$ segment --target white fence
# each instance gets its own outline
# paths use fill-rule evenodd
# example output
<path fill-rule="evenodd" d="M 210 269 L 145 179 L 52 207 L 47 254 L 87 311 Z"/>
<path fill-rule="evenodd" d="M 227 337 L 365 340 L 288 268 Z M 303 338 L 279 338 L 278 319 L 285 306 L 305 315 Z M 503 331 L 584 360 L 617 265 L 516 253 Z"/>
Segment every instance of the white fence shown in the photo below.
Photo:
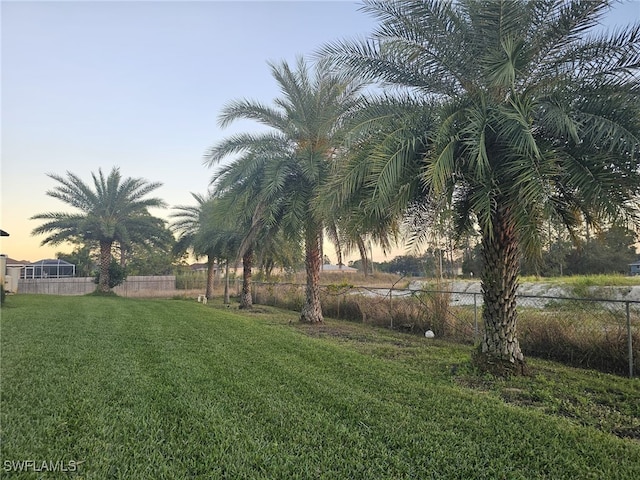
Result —
<path fill-rule="evenodd" d="M 74 278 L 20 279 L 18 283 L 18 293 L 48 294 L 55 295 L 83 295 L 91 293 L 97 288 L 93 277 L 76 277 Z M 170 294 L 175 291 L 176 280 L 174 275 L 168 275 L 166 276 L 128 276 L 124 283 L 114 288 L 114 292 L 122 296 L 157 296 Z"/>

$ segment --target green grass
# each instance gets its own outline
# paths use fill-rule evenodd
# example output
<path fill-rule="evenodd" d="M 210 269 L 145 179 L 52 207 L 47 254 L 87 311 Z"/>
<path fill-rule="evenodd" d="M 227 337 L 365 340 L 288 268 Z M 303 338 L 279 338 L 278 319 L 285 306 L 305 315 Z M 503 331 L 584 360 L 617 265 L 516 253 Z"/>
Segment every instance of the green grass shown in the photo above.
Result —
<path fill-rule="evenodd" d="M 519 278 L 520 283 L 550 283 L 550 284 L 573 287 L 579 290 L 590 287 L 636 286 L 640 284 L 640 276 L 631 276 L 619 274 L 596 274 L 592 275 L 579 275 L 556 277 L 523 276 Z"/>
<path fill-rule="evenodd" d="M 353 324 L 328 321 L 322 327 L 300 326 L 294 314 L 260 306 L 248 314 L 191 301 L 21 295 L 9 298 L 1 313 L 1 465 L 3 478 L 40 478 L 36 473 L 4 472 L 5 462 L 22 460 L 79 462 L 78 471 L 50 476 L 91 479 L 230 478 L 425 479 L 640 478 L 640 442 L 632 438 L 638 430 L 640 389 L 638 381 L 532 361 L 533 376 L 509 380 L 473 376 L 467 369 L 470 348 Z"/>

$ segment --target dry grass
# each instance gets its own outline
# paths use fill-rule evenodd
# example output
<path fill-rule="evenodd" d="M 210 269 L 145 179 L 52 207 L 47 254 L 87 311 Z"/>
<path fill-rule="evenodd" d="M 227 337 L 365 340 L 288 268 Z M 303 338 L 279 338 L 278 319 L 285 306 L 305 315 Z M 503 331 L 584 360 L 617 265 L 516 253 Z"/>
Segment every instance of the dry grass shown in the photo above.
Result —
<path fill-rule="evenodd" d="M 625 311 L 622 307 L 613 310 L 594 304 L 583 305 L 572 301 L 570 305 L 562 304 L 550 305 L 545 308 L 524 308 L 519 311 L 519 339 L 525 355 L 549 359 L 577 367 L 588 368 L 624 375 L 628 373 L 628 354 Z M 474 318 L 481 322 L 481 306 L 475 313 L 473 306 L 452 306 L 451 294 L 443 291 L 420 291 L 402 297 L 397 290 L 391 296 L 388 289 L 379 290 L 355 287 L 347 283 L 324 285 L 321 290 L 321 299 L 324 315 L 328 317 L 419 334 L 431 329 L 438 337 L 469 344 L 478 340 L 474 324 Z M 304 299 L 304 286 L 292 284 L 255 286 L 255 302 L 298 311 Z M 634 326 L 633 336 L 635 371 L 640 371 L 640 319 L 637 311 L 632 311 Z M 482 335 L 482 326 L 478 325 L 478 331 Z"/>
<path fill-rule="evenodd" d="M 595 309 L 591 311 L 576 310 L 572 312 L 525 310 L 521 311 L 519 317 L 519 336 L 522 347 L 526 354 L 556 361 L 569 365 L 625 375 L 629 372 L 628 359 L 628 337 L 623 312 L 599 312 Z M 634 347 L 634 372 L 640 372 L 640 322 L 636 316 L 634 328 L 632 328 L 632 343 Z"/>

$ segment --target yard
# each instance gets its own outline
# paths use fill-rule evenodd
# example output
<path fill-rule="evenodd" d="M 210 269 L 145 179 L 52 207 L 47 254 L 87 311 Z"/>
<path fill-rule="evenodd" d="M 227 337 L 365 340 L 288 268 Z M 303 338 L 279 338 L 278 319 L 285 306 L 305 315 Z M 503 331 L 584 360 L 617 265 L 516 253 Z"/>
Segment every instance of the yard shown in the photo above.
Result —
<path fill-rule="evenodd" d="M 260 306 L 248 313 L 191 300 L 20 295 L 9 297 L 1 315 L 1 469 L 5 478 L 124 478 L 371 479 L 432 478 L 461 479 L 600 478 L 640 478 L 640 381 L 530 359 L 531 376 L 506 380 L 475 376 L 469 370 L 470 347 L 344 322 L 328 321 L 321 327 L 299 325 L 295 313 Z M 69 470 L 52 474 L 46 469 Z"/>

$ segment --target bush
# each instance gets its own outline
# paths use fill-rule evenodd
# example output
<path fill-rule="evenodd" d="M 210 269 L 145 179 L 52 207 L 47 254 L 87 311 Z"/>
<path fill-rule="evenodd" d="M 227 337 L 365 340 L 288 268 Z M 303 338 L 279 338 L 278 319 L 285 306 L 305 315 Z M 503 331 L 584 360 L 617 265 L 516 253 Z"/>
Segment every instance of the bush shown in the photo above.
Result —
<path fill-rule="evenodd" d="M 429 325 L 429 329 L 433 331 L 437 337 L 447 337 L 453 329 L 452 323 L 455 321 L 449 313 L 451 297 L 451 293 L 444 291 L 434 291 L 432 292 L 420 292 L 417 297 L 420 302 L 425 308 L 425 324 Z"/>
<path fill-rule="evenodd" d="M 109 288 L 113 288 L 117 286 L 122 284 L 125 280 L 127 276 L 126 268 L 121 266 L 115 259 L 112 259 L 109 268 Z M 98 272 L 94 280 L 96 284 L 99 284 L 100 278 L 100 272 Z"/>

